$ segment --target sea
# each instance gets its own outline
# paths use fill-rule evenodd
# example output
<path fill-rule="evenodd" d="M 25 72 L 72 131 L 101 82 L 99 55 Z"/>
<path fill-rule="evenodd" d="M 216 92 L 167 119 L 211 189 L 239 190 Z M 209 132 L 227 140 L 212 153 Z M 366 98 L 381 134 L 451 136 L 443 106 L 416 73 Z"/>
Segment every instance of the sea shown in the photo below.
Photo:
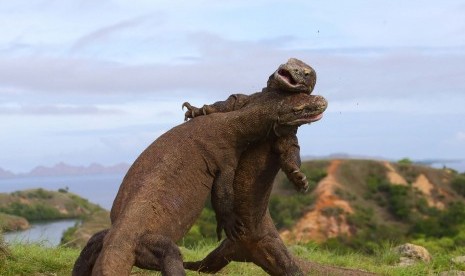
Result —
<path fill-rule="evenodd" d="M 68 191 L 76 194 L 110 211 L 114 199 L 125 174 L 105 174 L 103 175 L 56 176 L 52 177 L 21 177 L 6 179 L 0 179 L 0 193 L 10 193 L 15 191 L 38 188 L 42 188 L 47 190 L 58 191 L 58 189 L 68 189 Z M 9 232 L 4 234 L 5 241 L 10 243 L 15 242 L 25 243 L 30 242 L 37 242 L 47 246 L 55 246 L 59 244 L 64 231 L 79 222 L 78 220 L 67 220 L 35 222 L 30 229 L 23 231 L 19 231 Z"/>

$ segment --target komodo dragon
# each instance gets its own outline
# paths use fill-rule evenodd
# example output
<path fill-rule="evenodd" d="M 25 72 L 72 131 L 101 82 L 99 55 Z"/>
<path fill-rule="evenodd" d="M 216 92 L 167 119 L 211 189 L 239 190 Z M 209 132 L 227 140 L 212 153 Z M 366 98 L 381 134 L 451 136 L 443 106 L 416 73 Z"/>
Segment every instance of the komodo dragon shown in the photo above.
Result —
<path fill-rule="evenodd" d="M 175 243 L 188 231 L 200 213 L 213 185 L 212 195 L 217 194 L 224 205 L 214 211 L 229 216 L 223 212 L 232 211 L 232 201 L 229 207 L 226 200 L 234 197 L 221 190 L 228 186 L 232 187 L 233 178 L 239 157 L 249 144 L 266 138 L 271 131 L 279 126 L 304 124 L 314 120 L 315 114 L 321 112 L 321 106 L 326 104 L 324 98 L 317 96 L 286 94 L 271 92 L 269 93 L 255 93 L 249 97 L 257 99 L 255 103 L 229 113 L 217 113 L 187 122 L 172 129 L 161 136 L 144 151 L 132 165 L 124 179 L 113 205 L 111 212 L 112 227 L 96 234 L 84 248 L 74 267 L 73 274 L 78 275 L 88 273 L 92 268 L 93 260 L 87 257 L 96 258 L 93 275 L 128 275 L 133 265 L 143 268 L 161 270 L 164 275 L 184 275 L 184 270 L 181 255 Z"/>
<path fill-rule="evenodd" d="M 241 157 L 236 172 L 234 182 L 234 210 L 237 219 L 241 225 L 233 231 L 233 238 L 228 237 L 220 245 L 201 261 L 185 263 L 185 268 L 208 273 L 216 273 L 231 261 L 246 262 L 252 262 L 259 266 L 271 275 L 300 275 L 311 272 L 319 274 L 344 275 L 364 275 L 361 271 L 319 265 L 294 258 L 283 243 L 269 213 L 268 203 L 274 179 L 280 168 L 284 167 L 281 161 L 286 160 L 286 166 L 300 167 L 300 158 L 298 142 L 296 137 L 297 127 L 286 128 L 286 134 L 279 136 L 274 135 L 265 141 L 259 141 L 251 144 Z M 311 67 L 296 59 L 291 59 L 285 64 L 281 65 L 279 69 L 269 78 L 268 87 L 264 92 L 277 88 L 278 93 L 294 92 L 311 93 L 316 83 L 316 75 Z M 187 104 L 189 109 L 184 116 L 188 118 L 219 112 L 229 112 L 242 107 L 240 102 L 247 101 L 247 97 L 240 99 L 233 95 L 224 102 L 218 102 L 212 105 L 205 105 L 200 109 Z M 292 84 L 301 83 L 300 89 L 295 89 Z M 313 72 L 305 78 L 307 71 Z M 280 133 L 279 129 L 274 133 Z M 293 170 L 288 168 L 288 172 Z"/>
<path fill-rule="evenodd" d="M 312 67 L 301 61 L 291 57 L 285 64 L 281 64 L 275 72 L 269 77 L 266 87 L 262 89 L 262 92 L 289 93 L 300 93 L 311 94 L 316 84 L 316 72 Z M 288 178 L 295 186 L 298 191 L 305 192 L 308 188 L 308 182 L 305 175 L 300 170 L 300 155 L 298 141 L 296 136 L 297 126 L 280 126 L 278 131 L 276 127 L 271 137 L 291 135 L 291 138 L 274 139 L 265 141 L 273 145 L 277 145 L 273 148 L 278 155 L 280 167 L 286 174 Z M 225 101 L 220 101 L 210 105 L 205 105 L 201 108 L 192 107 L 187 101 L 182 105 L 189 110 L 185 113 L 185 120 L 191 119 L 197 116 L 220 112 L 228 112 L 240 109 L 245 106 L 259 104 L 254 97 L 242 94 L 233 94 Z M 221 240 L 221 232 L 223 227 L 228 237 L 233 240 L 239 235 L 241 222 L 232 212 L 233 216 L 224 217 L 220 213 L 216 212 L 218 240 Z M 215 204 L 224 204 L 224 200 L 218 200 L 212 193 L 212 205 L 216 211 Z M 319 120 L 322 114 L 313 120 L 315 121 Z M 320 109 L 324 112 L 326 105 Z M 234 194 L 231 190 L 227 194 Z M 243 206 L 249 208 L 252 206 Z"/>
<path fill-rule="evenodd" d="M 242 261 L 253 262 L 272 275 L 301 275 L 302 272 L 281 240 L 268 212 L 268 201 L 274 179 L 280 168 L 287 167 L 288 178 L 292 180 L 293 172 L 300 172 L 300 151 L 296 135 L 297 126 L 286 127 L 276 130 L 269 139 L 251 144 L 241 157 L 236 172 L 234 182 L 234 211 L 238 220 L 232 236 L 223 241 L 219 247 L 212 252 L 202 261 L 185 263 L 185 268 L 203 272 L 214 273 L 220 270 L 231 261 Z M 266 87 L 262 92 L 276 91 L 278 93 L 311 93 L 316 83 L 316 73 L 311 67 L 297 59 L 290 59 L 287 63 L 280 66 L 270 77 Z M 189 109 L 185 114 L 186 119 L 219 112 L 228 112 L 242 108 L 246 104 L 250 104 L 250 97 L 243 95 L 233 95 L 223 102 L 217 102 L 212 105 L 205 105 L 201 108 L 194 107 L 187 103 L 183 104 Z M 217 215 L 217 221 L 224 220 Z M 285 160 L 286 165 L 281 164 Z"/>

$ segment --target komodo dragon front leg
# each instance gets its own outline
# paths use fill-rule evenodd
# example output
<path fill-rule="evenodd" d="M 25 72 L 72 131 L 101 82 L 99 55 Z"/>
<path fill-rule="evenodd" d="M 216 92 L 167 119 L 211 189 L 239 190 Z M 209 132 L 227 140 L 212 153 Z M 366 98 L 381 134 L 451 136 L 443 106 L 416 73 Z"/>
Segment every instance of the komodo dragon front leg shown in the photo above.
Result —
<path fill-rule="evenodd" d="M 182 108 L 186 107 L 188 109 L 185 113 L 185 121 L 192 118 L 213 113 L 223 112 L 227 112 L 239 109 L 245 106 L 248 102 L 249 96 L 242 94 L 234 94 L 229 96 L 227 100 L 215 102 L 214 104 L 208 105 L 204 105 L 200 108 L 195 107 L 186 102 L 183 103 Z"/>

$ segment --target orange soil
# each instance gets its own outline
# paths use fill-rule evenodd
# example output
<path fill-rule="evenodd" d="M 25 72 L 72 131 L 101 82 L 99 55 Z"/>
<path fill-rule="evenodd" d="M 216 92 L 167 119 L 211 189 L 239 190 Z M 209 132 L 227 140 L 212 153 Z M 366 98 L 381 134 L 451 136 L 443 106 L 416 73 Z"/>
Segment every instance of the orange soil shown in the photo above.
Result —
<path fill-rule="evenodd" d="M 353 213 L 353 210 L 348 202 L 339 198 L 334 192 L 335 192 L 336 187 L 341 186 L 338 182 L 335 176 L 335 173 L 342 160 L 333 160 L 327 170 L 328 174 L 325 178 L 320 181 L 315 191 L 314 192 L 317 198 L 313 208 L 302 217 L 291 230 L 286 230 L 281 233 L 282 238 L 287 241 L 302 242 L 312 240 L 320 242 L 330 238 L 338 236 L 342 234 L 350 235 L 350 228 L 346 220 L 345 213 Z M 338 208 L 342 210 L 342 214 L 335 216 L 324 215 L 324 210 L 328 210 L 328 208 Z"/>

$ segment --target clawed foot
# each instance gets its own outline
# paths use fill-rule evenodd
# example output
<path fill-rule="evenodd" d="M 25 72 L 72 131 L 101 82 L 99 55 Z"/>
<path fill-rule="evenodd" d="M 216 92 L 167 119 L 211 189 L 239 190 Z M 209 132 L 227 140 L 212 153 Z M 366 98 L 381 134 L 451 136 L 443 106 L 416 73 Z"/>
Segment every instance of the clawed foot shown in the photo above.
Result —
<path fill-rule="evenodd" d="M 290 177 L 290 181 L 294 184 L 295 188 L 300 192 L 304 193 L 308 191 L 309 187 L 309 184 L 306 175 L 299 170 L 296 170 L 292 172 L 288 177 Z"/>
<path fill-rule="evenodd" d="M 245 227 L 243 223 L 236 215 L 231 215 L 227 220 L 220 222 L 217 223 L 217 237 L 219 242 L 222 238 L 222 230 L 224 229 L 226 235 L 229 240 L 235 241 L 245 234 Z"/>
<path fill-rule="evenodd" d="M 186 121 L 189 119 L 199 116 L 208 114 L 206 112 L 205 106 L 201 108 L 198 108 L 191 105 L 187 102 L 184 102 L 182 105 L 182 109 L 187 108 L 187 112 L 186 110 L 185 115 L 184 121 Z"/>

